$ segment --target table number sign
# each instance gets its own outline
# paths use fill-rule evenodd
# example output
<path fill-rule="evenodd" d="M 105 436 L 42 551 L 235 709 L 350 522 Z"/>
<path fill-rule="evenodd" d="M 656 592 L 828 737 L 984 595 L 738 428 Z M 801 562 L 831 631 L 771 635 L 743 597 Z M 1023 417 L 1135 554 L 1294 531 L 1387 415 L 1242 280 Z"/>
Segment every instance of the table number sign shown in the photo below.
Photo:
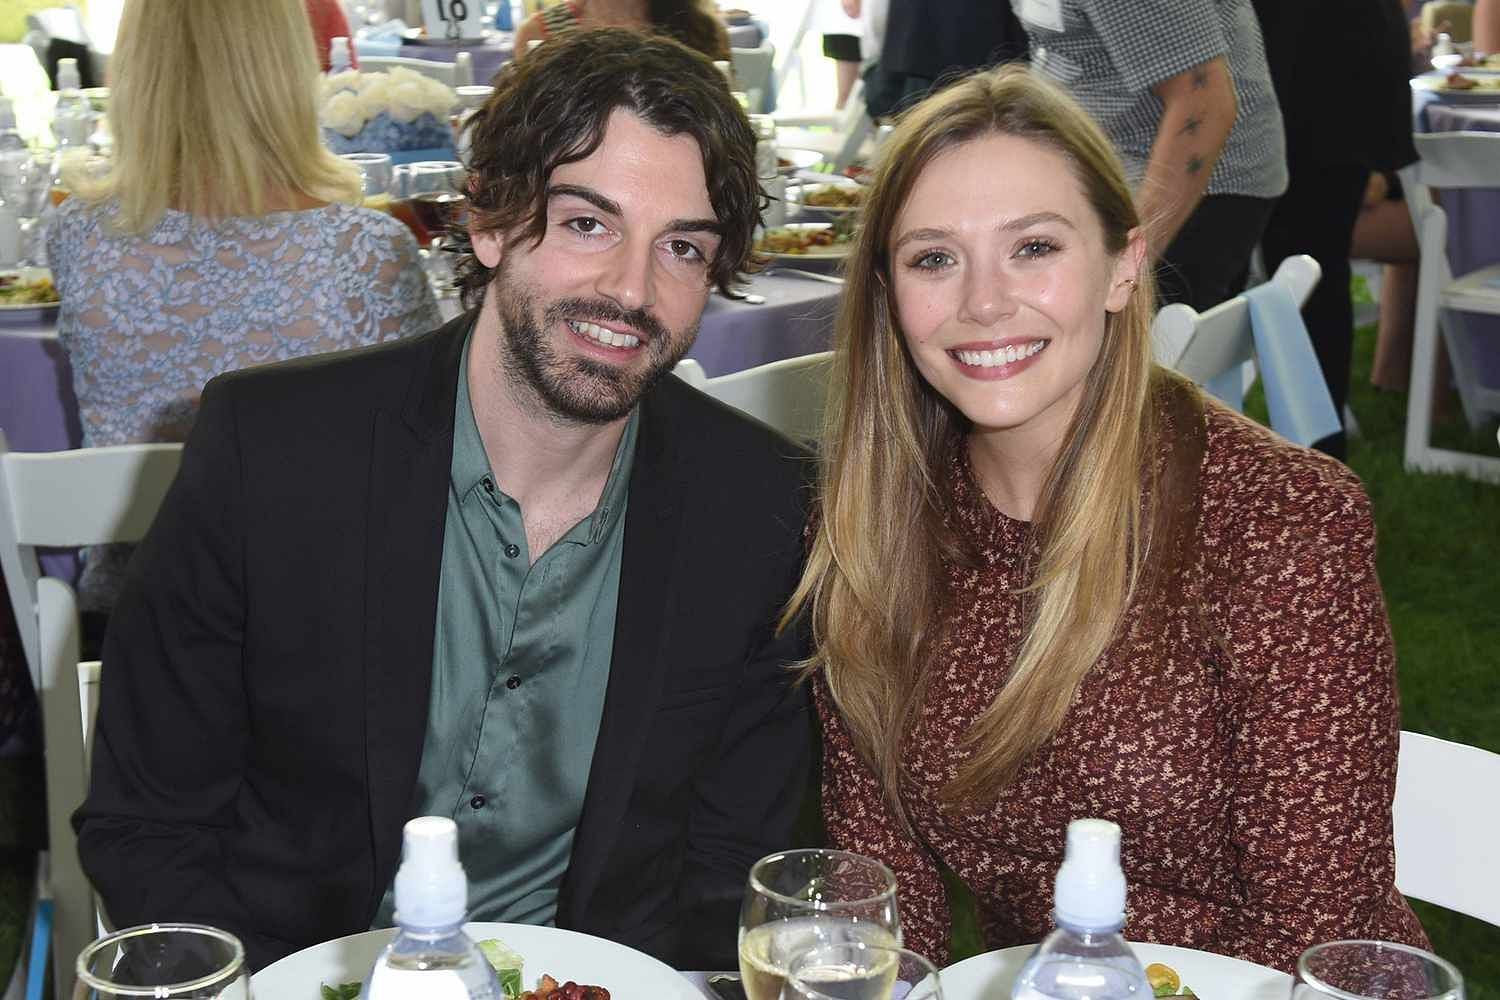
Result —
<path fill-rule="evenodd" d="M 422 0 L 422 11 L 428 39 L 478 39 L 482 36 L 483 0 Z"/>

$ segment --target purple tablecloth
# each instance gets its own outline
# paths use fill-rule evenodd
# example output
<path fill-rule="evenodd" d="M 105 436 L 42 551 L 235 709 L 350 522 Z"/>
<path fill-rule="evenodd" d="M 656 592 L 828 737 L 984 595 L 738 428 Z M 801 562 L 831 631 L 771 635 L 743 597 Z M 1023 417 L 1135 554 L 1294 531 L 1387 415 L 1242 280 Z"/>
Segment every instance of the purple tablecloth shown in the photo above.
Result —
<path fill-rule="evenodd" d="M 1463 274 L 1500 261 L 1500 189 L 1445 190 L 1439 197 L 1449 219 L 1448 254 L 1454 275 Z M 1417 132 L 1481 131 L 1500 132 L 1500 97 L 1494 103 L 1478 103 L 1468 100 L 1461 103 L 1449 103 L 1438 94 L 1414 92 L 1414 123 Z M 1472 332 L 1481 348 L 1476 353 L 1479 382 L 1488 387 L 1500 387 L 1500 321 L 1493 317 L 1470 315 L 1465 317 L 1464 328 Z"/>

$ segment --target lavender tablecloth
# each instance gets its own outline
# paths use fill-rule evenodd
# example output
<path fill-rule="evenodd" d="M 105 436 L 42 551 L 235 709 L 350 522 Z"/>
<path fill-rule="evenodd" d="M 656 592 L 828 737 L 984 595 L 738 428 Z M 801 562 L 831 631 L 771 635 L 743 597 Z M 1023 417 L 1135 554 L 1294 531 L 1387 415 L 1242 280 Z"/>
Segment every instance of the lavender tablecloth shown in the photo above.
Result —
<path fill-rule="evenodd" d="M 1439 197 L 1449 219 L 1448 254 L 1454 274 L 1462 274 L 1500 261 L 1500 188 L 1443 191 Z M 1500 96 L 1492 103 L 1479 103 L 1470 98 L 1461 103 L 1446 101 L 1441 95 L 1414 91 L 1414 128 L 1419 132 L 1479 131 L 1500 132 Z M 1464 327 L 1475 337 L 1478 379 L 1486 387 L 1500 387 L 1500 321 L 1493 317 L 1472 315 L 1465 317 Z"/>

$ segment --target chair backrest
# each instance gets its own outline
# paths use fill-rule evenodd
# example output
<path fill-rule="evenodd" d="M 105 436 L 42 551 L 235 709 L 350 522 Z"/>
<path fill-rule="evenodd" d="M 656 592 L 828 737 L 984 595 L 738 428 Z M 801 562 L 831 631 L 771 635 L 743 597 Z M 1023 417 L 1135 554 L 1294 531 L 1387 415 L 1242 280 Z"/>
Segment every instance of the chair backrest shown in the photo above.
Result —
<path fill-rule="evenodd" d="M 53 969 L 58 983 L 71 980 L 73 958 L 97 933 L 92 892 L 78 862 L 69 816 L 85 795 L 84 724 L 78 689 L 79 627 L 77 603 L 71 586 L 60 580 L 42 577 L 36 556 L 38 546 L 71 546 L 137 541 L 144 536 L 180 465 L 181 444 L 145 444 L 49 453 L 11 453 L 0 432 L 0 562 L 42 710 L 48 807 L 50 889 L 54 908 Z"/>
<path fill-rule="evenodd" d="M 455 63 L 394 56 L 362 56 L 359 60 L 360 71 L 383 72 L 396 68 L 404 68 L 421 74 L 451 87 L 456 85 Z"/>
<path fill-rule="evenodd" d="M 761 113 L 765 107 L 765 97 L 769 90 L 772 77 L 775 47 L 767 41 L 754 48 L 731 48 L 731 61 L 737 89 L 747 94 L 750 100 L 750 110 L 754 113 Z"/>
<path fill-rule="evenodd" d="M 824 407 L 826 402 L 831 352 L 819 353 L 781 360 L 741 371 L 705 380 L 699 387 L 708 394 L 762 421 L 794 440 L 809 441 L 817 439 L 821 433 Z"/>
<path fill-rule="evenodd" d="M 1393 815 L 1397 887 L 1402 893 L 1500 926 L 1500 843 L 1496 832 L 1500 827 L 1500 754 L 1419 734 L 1402 731 Z"/>
<path fill-rule="evenodd" d="M 1178 303 L 1163 307 L 1156 316 L 1152 331 L 1153 350 L 1157 363 L 1175 369 L 1199 384 L 1206 384 L 1255 357 L 1248 300 L 1240 294 L 1200 314 L 1187 305 Z M 1284 260 L 1270 280 L 1284 286 L 1299 306 L 1305 302 L 1321 276 L 1321 267 L 1309 255 L 1294 255 Z"/>
<path fill-rule="evenodd" d="M 1438 188 L 1500 187 L 1500 132 L 1459 131 L 1440 133 L 1419 133 L 1412 136 L 1420 159 L 1414 166 L 1416 179 L 1422 184 Z"/>

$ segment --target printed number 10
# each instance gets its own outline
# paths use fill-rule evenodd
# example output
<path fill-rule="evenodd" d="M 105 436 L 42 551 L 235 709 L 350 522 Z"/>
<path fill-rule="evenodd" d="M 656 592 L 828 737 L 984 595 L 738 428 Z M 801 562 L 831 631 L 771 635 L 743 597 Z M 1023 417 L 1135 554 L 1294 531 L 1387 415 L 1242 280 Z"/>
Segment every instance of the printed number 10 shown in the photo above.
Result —
<path fill-rule="evenodd" d="M 441 20 L 448 22 L 447 33 L 449 37 L 458 37 L 460 24 L 468 19 L 467 0 L 436 0 L 437 10 Z"/>

